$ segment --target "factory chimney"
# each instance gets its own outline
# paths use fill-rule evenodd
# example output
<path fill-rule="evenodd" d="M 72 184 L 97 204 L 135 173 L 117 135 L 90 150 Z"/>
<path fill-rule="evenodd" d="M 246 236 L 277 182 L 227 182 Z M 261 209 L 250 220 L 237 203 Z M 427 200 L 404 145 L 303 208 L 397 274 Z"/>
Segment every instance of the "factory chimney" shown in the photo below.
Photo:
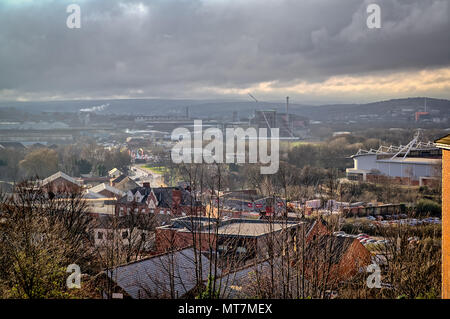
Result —
<path fill-rule="evenodd" d="M 287 126 L 289 129 L 290 124 L 289 126 L 289 96 L 287 96 L 286 99 L 286 114 Z"/>

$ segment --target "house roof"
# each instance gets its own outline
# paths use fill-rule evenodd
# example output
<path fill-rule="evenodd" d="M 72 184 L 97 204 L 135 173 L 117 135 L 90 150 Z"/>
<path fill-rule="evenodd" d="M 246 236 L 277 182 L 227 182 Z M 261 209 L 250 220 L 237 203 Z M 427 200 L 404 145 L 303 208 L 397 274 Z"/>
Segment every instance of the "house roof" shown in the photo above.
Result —
<path fill-rule="evenodd" d="M 59 178 L 62 178 L 70 182 L 71 183 L 76 184 L 76 185 L 81 187 L 82 186 L 80 182 L 79 182 L 74 178 L 60 171 L 46 178 L 42 181 L 42 184 L 43 186 L 48 184 L 54 181 Z"/>
<path fill-rule="evenodd" d="M 115 194 L 119 196 L 123 196 L 125 193 L 120 190 L 105 183 L 104 183 L 97 185 L 89 189 L 88 192 L 94 193 L 98 193 L 104 190 L 106 190 Z"/>
<path fill-rule="evenodd" d="M 139 186 L 138 184 L 127 176 L 123 175 L 125 176 L 118 182 L 113 181 L 114 185 L 114 187 L 124 192 Z"/>
<path fill-rule="evenodd" d="M 23 149 L 27 148 L 21 143 L 19 142 L 0 142 L 0 147 L 5 148 L 10 148 Z"/>
<path fill-rule="evenodd" d="M 172 193 L 175 189 L 181 192 L 181 206 L 191 206 L 191 200 L 193 206 L 199 206 L 199 203 L 194 200 L 191 194 L 187 191 L 181 188 L 177 187 L 161 187 L 157 188 L 141 187 L 136 187 L 130 190 L 130 191 L 134 196 L 138 190 L 142 197 L 140 203 L 145 203 L 148 197 L 151 193 L 153 191 L 158 202 L 158 207 L 172 208 Z M 118 201 L 121 203 L 127 203 L 127 197 L 125 196 Z"/>
<path fill-rule="evenodd" d="M 122 174 L 121 175 L 111 181 L 113 183 L 119 183 L 128 177 L 126 176 L 128 175 Z"/>
<path fill-rule="evenodd" d="M 436 146 L 437 147 L 446 149 L 450 149 L 450 134 L 447 135 L 441 138 L 434 141 L 434 142 Z"/>
<path fill-rule="evenodd" d="M 116 283 L 120 287 L 131 297 L 135 299 L 157 297 L 170 297 L 171 293 L 170 283 L 173 279 L 173 290 L 176 297 L 181 297 L 193 289 L 196 285 L 195 257 L 193 248 L 187 248 L 173 253 L 168 253 L 151 257 L 114 268 L 113 270 L 107 272 L 108 277 Z M 206 280 L 209 269 L 209 260 L 200 254 L 202 268 L 203 280 Z"/>
<path fill-rule="evenodd" d="M 107 173 L 109 174 L 113 174 L 117 172 L 121 174 L 123 173 L 119 170 L 120 169 L 114 168 L 112 169 Z"/>
<path fill-rule="evenodd" d="M 306 249 L 306 253 L 307 259 L 313 260 L 315 259 L 326 260 L 330 259 L 333 264 L 339 264 L 341 260 L 344 256 L 349 248 L 357 239 L 353 238 L 336 236 L 328 235 L 324 235 L 315 240 L 310 241 Z"/>
<path fill-rule="evenodd" d="M 91 192 L 88 190 L 83 196 L 84 199 L 96 199 L 107 198 L 106 196 L 93 192 Z"/>

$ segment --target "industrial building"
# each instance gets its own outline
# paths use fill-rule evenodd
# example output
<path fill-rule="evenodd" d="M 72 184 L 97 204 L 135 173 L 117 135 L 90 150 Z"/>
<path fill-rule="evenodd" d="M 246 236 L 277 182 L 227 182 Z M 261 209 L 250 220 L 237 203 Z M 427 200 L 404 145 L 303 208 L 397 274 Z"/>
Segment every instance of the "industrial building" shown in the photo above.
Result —
<path fill-rule="evenodd" d="M 263 256 L 267 253 L 267 241 L 276 239 L 281 242 L 282 234 L 288 233 L 291 240 L 294 237 L 298 228 L 306 223 L 295 221 L 270 221 L 258 219 L 247 219 L 235 218 L 219 219 L 195 216 L 173 218 L 170 224 L 156 228 L 155 239 L 156 251 L 163 252 L 172 249 L 179 249 L 189 247 L 196 244 L 200 250 L 206 253 L 210 251 L 211 247 L 216 247 L 216 243 L 220 254 L 225 255 L 231 252 L 239 255 L 244 259 L 254 258 L 258 255 Z M 322 230 L 320 225 L 315 225 L 314 231 L 321 233 Z M 306 235 L 313 227 L 308 224 L 305 233 Z"/>
<path fill-rule="evenodd" d="M 294 138 L 305 137 L 308 133 L 309 118 L 304 117 L 296 114 L 282 113 L 278 112 L 275 110 L 255 110 L 254 116 L 250 120 L 250 125 L 259 128 L 267 128 L 268 130 L 271 128 L 279 128 L 279 136 L 283 138 Z"/>
<path fill-rule="evenodd" d="M 375 181 L 381 176 L 389 177 L 401 183 L 409 183 L 415 185 L 425 185 L 440 178 L 441 162 L 442 164 L 441 156 L 442 152 L 431 142 L 424 143 L 419 141 L 419 134 L 417 134 L 412 141 L 406 145 L 394 146 L 381 146 L 377 149 L 365 150 L 359 150 L 355 155 L 351 156 L 354 162 L 354 167 L 346 169 L 347 178 L 351 180 L 370 181 Z"/>

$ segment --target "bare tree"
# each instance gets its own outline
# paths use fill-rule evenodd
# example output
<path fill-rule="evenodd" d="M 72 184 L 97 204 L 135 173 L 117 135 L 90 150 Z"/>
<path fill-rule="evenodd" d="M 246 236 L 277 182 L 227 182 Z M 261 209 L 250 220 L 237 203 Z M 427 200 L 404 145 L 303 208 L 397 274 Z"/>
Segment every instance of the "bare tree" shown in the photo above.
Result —
<path fill-rule="evenodd" d="M 77 263 L 82 264 L 89 253 L 89 243 L 88 236 L 89 219 L 86 214 L 85 206 L 79 193 L 69 193 L 65 190 L 51 194 L 32 181 L 26 181 L 17 185 L 14 194 L 8 196 L 4 196 L 1 203 L 1 231 L 0 244 L 3 254 L 1 272 L 1 280 L 6 288 L 6 297 L 31 298 L 63 298 L 69 295 L 65 288 L 66 268 L 69 264 Z"/>

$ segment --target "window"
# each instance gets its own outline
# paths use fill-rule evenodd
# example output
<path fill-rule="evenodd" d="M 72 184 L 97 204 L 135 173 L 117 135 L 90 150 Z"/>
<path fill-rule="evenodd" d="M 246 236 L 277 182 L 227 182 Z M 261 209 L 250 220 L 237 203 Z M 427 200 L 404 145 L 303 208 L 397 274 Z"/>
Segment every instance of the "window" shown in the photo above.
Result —
<path fill-rule="evenodd" d="M 100 240 L 104 239 L 103 238 L 103 233 L 99 231 L 97 234 L 97 238 Z"/>
<path fill-rule="evenodd" d="M 154 209 L 151 209 L 150 211 L 153 215 L 154 213 Z"/>
<path fill-rule="evenodd" d="M 114 236 L 112 232 L 111 232 L 107 234 L 107 240 L 113 240 Z"/>
<path fill-rule="evenodd" d="M 144 241 L 146 240 L 146 233 L 141 233 L 141 240 Z"/>
<path fill-rule="evenodd" d="M 124 239 L 128 237 L 128 231 L 124 231 L 123 233 L 122 231 L 122 238 Z"/>

